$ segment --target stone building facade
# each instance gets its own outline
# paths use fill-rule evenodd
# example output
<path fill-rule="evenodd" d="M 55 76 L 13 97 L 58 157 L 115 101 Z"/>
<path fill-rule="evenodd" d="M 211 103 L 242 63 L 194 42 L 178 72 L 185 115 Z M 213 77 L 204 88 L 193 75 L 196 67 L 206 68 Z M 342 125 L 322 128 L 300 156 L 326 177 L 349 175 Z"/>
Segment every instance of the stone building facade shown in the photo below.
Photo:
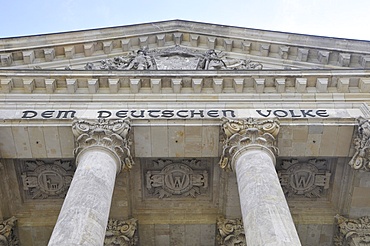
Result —
<path fill-rule="evenodd" d="M 369 162 L 370 116 L 370 42 L 294 34 L 176 20 L 91 30 L 0 39 L 0 79 L 1 83 L 0 102 L 0 245 L 202 245 L 370 245 L 370 166 Z"/>

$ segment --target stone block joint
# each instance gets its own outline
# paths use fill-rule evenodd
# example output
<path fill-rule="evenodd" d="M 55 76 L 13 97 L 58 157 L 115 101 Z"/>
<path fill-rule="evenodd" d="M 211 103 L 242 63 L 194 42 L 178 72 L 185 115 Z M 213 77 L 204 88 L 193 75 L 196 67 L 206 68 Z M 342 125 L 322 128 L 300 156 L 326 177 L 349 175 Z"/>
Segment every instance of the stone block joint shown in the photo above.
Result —
<path fill-rule="evenodd" d="M 251 118 L 234 120 L 234 119 L 223 118 L 221 126 L 225 137 L 223 145 L 223 152 L 219 164 L 222 169 L 229 171 L 234 170 L 233 163 L 237 156 L 248 149 L 252 148 L 256 149 L 264 149 L 270 154 L 274 156 L 278 154 L 278 149 L 276 146 L 276 138 L 280 129 L 280 122 L 276 119 L 258 120 Z"/>
<path fill-rule="evenodd" d="M 129 119 L 117 120 L 113 120 L 99 119 L 98 121 L 76 120 L 72 123 L 72 131 L 74 135 L 76 144 L 76 148 L 73 150 L 76 157 L 85 150 L 92 148 L 102 148 L 109 151 L 117 157 L 120 161 L 120 165 L 117 170 L 118 173 L 123 169 L 131 169 L 134 163 L 130 150 L 130 143 L 128 135 L 130 131 L 131 127 Z"/>

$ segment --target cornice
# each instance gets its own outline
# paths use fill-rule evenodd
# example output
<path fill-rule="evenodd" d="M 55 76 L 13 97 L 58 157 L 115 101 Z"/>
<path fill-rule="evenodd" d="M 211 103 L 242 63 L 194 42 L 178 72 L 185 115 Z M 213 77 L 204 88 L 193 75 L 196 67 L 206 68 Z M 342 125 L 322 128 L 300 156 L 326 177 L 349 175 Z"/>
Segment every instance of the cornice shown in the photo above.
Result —
<path fill-rule="evenodd" d="M 98 56 L 103 54 L 107 55 L 122 52 L 130 52 L 144 47 L 157 48 L 175 45 L 180 45 L 197 48 L 208 49 L 215 49 L 226 52 L 235 52 L 244 55 L 252 55 L 270 58 L 277 58 L 287 61 L 314 63 L 321 66 L 326 65 L 342 67 L 370 68 L 370 41 L 364 41 L 332 38 L 261 30 L 178 20 L 172 21 L 166 21 L 99 29 L 30 36 L 24 37 L 0 39 L 1 67 L 11 67 L 30 64 L 35 66 L 39 63 Z"/>

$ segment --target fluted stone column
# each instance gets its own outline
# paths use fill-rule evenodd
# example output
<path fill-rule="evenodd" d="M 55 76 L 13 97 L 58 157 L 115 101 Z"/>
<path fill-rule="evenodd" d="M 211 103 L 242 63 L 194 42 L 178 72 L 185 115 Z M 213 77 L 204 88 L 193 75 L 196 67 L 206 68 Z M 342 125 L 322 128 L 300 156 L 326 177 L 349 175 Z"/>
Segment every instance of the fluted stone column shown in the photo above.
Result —
<path fill-rule="evenodd" d="M 120 172 L 122 168 L 131 168 L 133 162 L 130 154 L 127 136 L 131 126 L 127 120 L 104 121 L 94 122 L 79 120 L 73 122 L 72 129 L 76 142 L 76 147 L 75 151 L 77 168 L 65 199 L 56 224 L 49 242 L 48 246 L 67 246 L 80 245 L 99 246 L 103 245 L 106 231 L 114 186 L 116 174 Z"/>
<path fill-rule="evenodd" d="M 292 246 L 301 245 L 283 192 L 275 168 L 275 155 L 279 151 L 275 146 L 275 139 L 279 131 L 279 122 L 276 120 L 271 120 L 257 121 L 250 118 L 245 120 L 234 120 L 224 119 L 222 126 L 223 131 L 226 136 L 224 144 L 223 154 L 220 161 L 220 166 L 227 170 L 234 170 L 236 174 L 247 245 L 256 246 L 272 246 L 287 245 Z"/>

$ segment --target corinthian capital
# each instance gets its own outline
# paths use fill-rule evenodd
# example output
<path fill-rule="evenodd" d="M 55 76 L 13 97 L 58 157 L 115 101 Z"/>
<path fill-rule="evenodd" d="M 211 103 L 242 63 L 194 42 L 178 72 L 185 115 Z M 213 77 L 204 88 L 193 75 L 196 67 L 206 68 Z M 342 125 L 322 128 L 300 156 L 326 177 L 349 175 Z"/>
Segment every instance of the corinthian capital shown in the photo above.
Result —
<path fill-rule="evenodd" d="M 15 227 L 17 219 L 14 216 L 10 218 L 1 222 L 0 223 L 0 245 L 10 246 L 14 246 L 18 245 L 18 240 L 14 232 Z"/>
<path fill-rule="evenodd" d="M 75 141 L 77 146 L 74 151 L 74 153 L 76 156 L 83 150 L 87 148 L 99 146 L 109 149 L 119 157 L 121 162 L 121 168 L 130 169 L 134 163 L 130 151 L 130 145 L 128 137 L 128 134 L 131 128 L 129 120 L 110 120 L 100 119 L 97 121 L 75 120 L 72 124 L 72 131 L 75 137 Z"/>
<path fill-rule="evenodd" d="M 362 117 L 357 118 L 358 123 L 358 127 L 356 136 L 354 140 L 354 144 L 355 146 L 356 152 L 349 163 L 350 166 L 355 169 L 370 171 L 370 150 L 369 152 L 370 144 L 370 121 Z"/>
<path fill-rule="evenodd" d="M 276 119 L 260 120 L 256 120 L 252 118 L 235 120 L 231 119 L 223 118 L 222 125 L 221 125 L 225 138 L 223 145 L 223 152 L 220 160 L 220 164 L 221 168 L 228 170 L 232 170 L 232 160 L 234 156 L 239 150 L 247 148 L 253 146 L 262 146 L 272 151 L 273 154 L 278 154 L 278 150 L 275 145 L 277 136 L 279 132 L 280 128 L 280 122 Z"/>
<path fill-rule="evenodd" d="M 337 246 L 363 245 L 370 245 L 370 217 L 368 216 L 361 217 L 357 219 L 351 219 L 338 215 L 336 215 L 337 224 L 338 228 L 337 234 L 334 239 L 334 245 Z"/>

